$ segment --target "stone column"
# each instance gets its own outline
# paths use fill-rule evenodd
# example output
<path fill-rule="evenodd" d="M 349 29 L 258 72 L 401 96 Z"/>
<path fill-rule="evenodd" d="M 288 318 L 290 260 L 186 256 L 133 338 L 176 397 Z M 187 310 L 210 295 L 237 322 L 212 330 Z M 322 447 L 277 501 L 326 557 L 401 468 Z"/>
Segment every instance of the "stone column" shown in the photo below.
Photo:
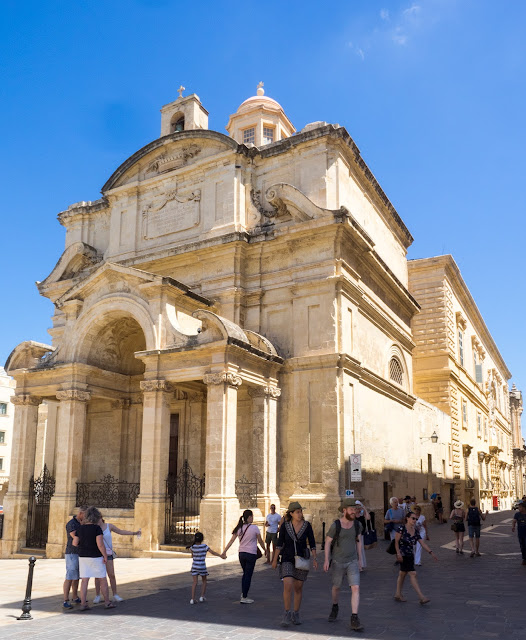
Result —
<path fill-rule="evenodd" d="M 64 552 L 65 544 L 65 525 L 74 511 L 76 504 L 76 496 L 77 482 L 81 480 L 84 438 L 86 425 L 87 402 L 91 399 L 91 394 L 84 390 L 72 388 L 58 391 L 56 396 L 60 403 L 56 431 L 55 470 L 55 493 L 51 499 L 49 517 L 48 539 L 46 547 L 46 557 L 51 558 L 61 558 Z"/>
<path fill-rule="evenodd" d="M 38 423 L 38 408 L 43 398 L 22 393 L 11 396 L 11 401 L 15 406 L 9 486 L 4 503 L 4 522 L 3 537 L 1 541 L 2 557 L 8 557 L 26 545 L 26 537 L 28 502 L 29 482 L 33 473 L 35 461 L 37 429 Z"/>
<path fill-rule="evenodd" d="M 134 538 L 134 550 L 139 551 L 146 551 L 157 550 L 164 541 L 166 486 L 169 462 L 170 414 L 170 405 L 173 394 L 173 386 L 163 379 L 142 381 L 140 385 L 143 392 L 143 416 L 141 458 L 140 493 L 135 504 L 135 527 L 143 529 L 141 539 Z"/>
<path fill-rule="evenodd" d="M 118 421 L 120 425 L 120 452 L 116 451 L 115 455 L 119 454 L 119 480 L 131 482 L 131 478 L 133 463 L 133 435 L 130 431 L 130 413 L 131 401 L 128 397 L 112 401 L 112 407 L 118 415 Z"/>
<path fill-rule="evenodd" d="M 222 550 L 231 535 L 231 531 L 239 518 L 240 505 L 235 492 L 237 413 L 237 393 L 242 379 L 231 373 L 224 372 L 204 375 L 204 382 L 208 386 L 207 401 L 207 416 L 205 473 L 206 480 L 205 495 L 201 502 L 200 519 L 200 526 L 209 545 L 218 550 Z"/>
<path fill-rule="evenodd" d="M 258 505 L 264 516 L 269 512 L 270 504 L 275 504 L 279 512 L 279 499 L 277 493 L 277 399 L 281 396 L 281 391 L 278 387 L 266 386 L 249 388 L 248 392 L 252 399 L 253 456 L 253 464 L 254 476 L 257 482 L 258 500 Z"/>

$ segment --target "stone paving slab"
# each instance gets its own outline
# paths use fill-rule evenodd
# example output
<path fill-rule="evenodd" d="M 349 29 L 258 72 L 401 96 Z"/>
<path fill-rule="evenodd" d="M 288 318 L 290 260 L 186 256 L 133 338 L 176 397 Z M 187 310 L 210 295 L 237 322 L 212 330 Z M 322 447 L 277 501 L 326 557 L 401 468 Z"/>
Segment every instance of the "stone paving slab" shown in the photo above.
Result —
<path fill-rule="evenodd" d="M 368 569 L 362 576 L 360 616 L 366 630 L 359 634 L 349 631 L 350 599 L 347 590 L 342 590 L 340 601 L 340 620 L 333 624 L 327 622 L 330 605 L 330 580 L 327 574 L 312 571 L 305 586 L 302 613 L 304 624 L 286 629 L 278 627 L 282 613 L 281 584 L 274 570 L 258 563 L 250 595 L 257 601 L 252 605 L 239 604 L 240 570 L 233 555 L 233 562 L 209 561 L 210 577 L 207 604 L 189 605 L 191 579 L 187 567 L 180 567 L 179 573 L 165 573 L 158 577 L 138 576 L 121 590 L 128 599 L 110 612 L 99 606 L 88 612 L 76 611 L 50 615 L 50 608 L 57 610 L 57 588 L 35 603 L 32 621 L 11 623 L 0 631 L 0 635 L 14 640 L 32 638 L 67 638 L 73 633 L 81 638 L 100 635 L 109 640 L 172 638 L 180 640 L 206 640 L 213 638 L 256 640 L 333 640 L 356 636 L 394 640 L 412 638 L 436 640 L 498 638 L 514 640 L 525 637 L 523 613 L 526 590 L 526 567 L 521 565 L 516 536 L 511 535 L 510 512 L 490 514 L 481 539 L 482 558 L 470 558 L 468 553 L 458 556 L 450 546 L 453 535 L 448 525 L 431 526 L 431 545 L 441 560 L 436 564 L 424 553 L 423 566 L 418 568 L 418 578 L 422 589 L 432 600 L 429 605 L 421 606 L 408 583 L 405 592 L 408 603 L 396 603 L 393 598 L 397 573 L 392 557 L 383 552 L 388 543 L 381 541 L 377 548 L 368 552 Z M 1 597 L 0 620 L 12 609 L 13 599 Z M 162 561 L 160 566 L 171 563 L 174 571 L 179 560 Z M 140 573 L 141 560 L 130 560 Z"/>

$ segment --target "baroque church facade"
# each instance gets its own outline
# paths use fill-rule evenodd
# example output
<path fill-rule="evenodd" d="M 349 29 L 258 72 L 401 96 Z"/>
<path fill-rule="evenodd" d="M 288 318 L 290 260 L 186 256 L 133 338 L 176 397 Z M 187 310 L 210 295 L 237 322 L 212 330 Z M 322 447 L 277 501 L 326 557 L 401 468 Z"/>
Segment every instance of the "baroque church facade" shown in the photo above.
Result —
<path fill-rule="evenodd" d="M 208 129 L 208 114 L 197 95 L 181 96 L 161 109 L 161 136 L 128 158 L 105 183 L 100 200 L 73 204 L 57 217 L 66 230 L 66 248 L 50 275 L 37 288 L 55 304 L 50 345 L 27 341 L 15 347 L 5 366 L 16 381 L 13 457 L 1 555 L 10 555 L 26 545 L 31 509 L 27 489 L 39 458 L 38 413 L 42 402 L 53 408 L 52 463 L 53 486 L 45 544 L 48 558 L 62 556 L 65 523 L 81 499 L 79 490 L 106 477 L 116 481 L 107 487 L 138 487 L 131 504 L 103 511 L 121 527 L 142 530 L 142 538 L 122 542 L 123 555 L 154 555 L 169 540 L 167 516 L 177 499 L 167 509 L 167 480 L 184 470 L 201 483 L 192 523 L 203 531 L 210 546 L 222 547 L 246 505 L 263 515 L 272 503 L 285 507 L 289 500 L 300 500 L 319 537 L 322 521 L 330 521 L 351 482 L 349 456 L 362 453 L 362 482 L 353 485 L 370 507 L 382 510 L 390 493 L 430 493 L 442 469 L 440 462 L 451 432 L 450 415 L 413 394 L 412 321 L 421 308 L 409 290 L 406 254 L 411 235 L 343 126 L 314 122 L 297 132 L 281 106 L 258 87 L 257 95 L 243 102 L 227 123 L 228 136 Z M 430 442 L 432 432 L 440 437 L 437 445 Z"/>

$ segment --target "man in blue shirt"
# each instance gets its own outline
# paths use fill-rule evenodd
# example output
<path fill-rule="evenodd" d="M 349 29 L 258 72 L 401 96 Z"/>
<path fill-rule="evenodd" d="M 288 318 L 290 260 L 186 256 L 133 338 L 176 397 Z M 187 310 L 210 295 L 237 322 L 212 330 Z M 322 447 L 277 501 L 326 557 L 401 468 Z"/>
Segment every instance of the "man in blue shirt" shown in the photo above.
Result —
<path fill-rule="evenodd" d="M 523 500 L 518 506 L 518 512 L 514 516 L 512 527 L 512 532 L 514 532 L 517 525 L 518 531 L 518 537 L 522 555 L 522 565 L 526 565 L 526 501 Z"/>
<path fill-rule="evenodd" d="M 73 546 L 73 538 L 76 532 L 80 527 L 87 507 L 79 507 L 78 514 L 71 519 L 66 525 L 67 543 L 65 552 L 66 568 L 66 577 L 63 587 L 64 598 L 63 609 L 72 609 L 73 606 L 69 600 L 69 593 L 71 588 L 74 604 L 79 604 L 82 600 L 78 597 L 79 571 L 78 547 Z"/>

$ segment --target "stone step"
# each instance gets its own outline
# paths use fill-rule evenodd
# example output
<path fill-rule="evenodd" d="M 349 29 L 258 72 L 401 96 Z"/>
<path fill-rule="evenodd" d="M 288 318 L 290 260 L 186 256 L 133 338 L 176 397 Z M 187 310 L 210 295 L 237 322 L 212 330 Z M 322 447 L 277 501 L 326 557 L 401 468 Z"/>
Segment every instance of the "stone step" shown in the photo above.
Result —
<path fill-rule="evenodd" d="M 147 553 L 149 554 L 147 555 L 153 559 L 165 559 L 186 558 L 190 558 L 191 554 L 187 551 L 171 551 L 160 550 Z"/>
<path fill-rule="evenodd" d="M 19 552 L 16 553 L 11 557 L 15 558 L 22 559 L 26 558 L 27 559 L 33 556 L 38 559 L 42 559 L 46 558 L 45 550 L 38 548 L 30 548 L 24 547 L 26 548 L 21 548 Z"/>
<path fill-rule="evenodd" d="M 159 547 L 159 551 L 170 552 L 174 552 L 183 553 L 188 555 L 191 552 L 183 545 L 160 545 Z"/>

